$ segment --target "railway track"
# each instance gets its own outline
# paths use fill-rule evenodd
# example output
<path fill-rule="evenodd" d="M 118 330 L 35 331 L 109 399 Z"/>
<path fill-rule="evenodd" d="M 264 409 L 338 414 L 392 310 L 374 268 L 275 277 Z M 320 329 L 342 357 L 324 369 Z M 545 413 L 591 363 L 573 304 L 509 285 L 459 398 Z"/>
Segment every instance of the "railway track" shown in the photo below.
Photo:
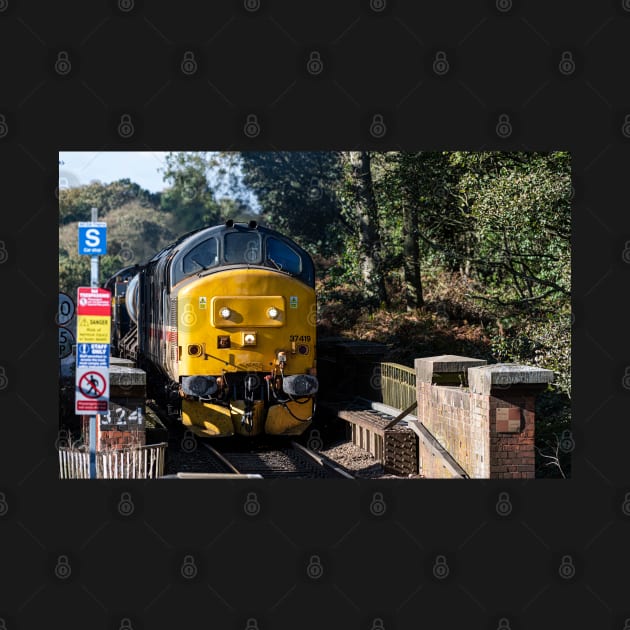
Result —
<path fill-rule="evenodd" d="M 263 478 L 342 478 L 353 479 L 352 475 L 339 467 L 333 462 L 296 442 L 292 441 L 285 446 L 269 449 L 223 452 L 204 442 L 202 444 L 210 453 L 214 460 L 214 467 L 224 469 L 216 472 L 227 474 L 257 475 Z"/>
<path fill-rule="evenodd" d="M 355 477 L 332 460 L 288 438 L 276 438 L 248 448 L 237 440 L 223 439 L 207 441 L 193 436 L 191 432 L 183 431 L 181 425 L 173 423 L 172 419 L 158 405 L 154 405 L 154 412 L 168 425 L 170 435 L 165 477 L 194 478 L 235 478 L 236 474 L 243 478 L 339 478 L 354 479 Z"/>

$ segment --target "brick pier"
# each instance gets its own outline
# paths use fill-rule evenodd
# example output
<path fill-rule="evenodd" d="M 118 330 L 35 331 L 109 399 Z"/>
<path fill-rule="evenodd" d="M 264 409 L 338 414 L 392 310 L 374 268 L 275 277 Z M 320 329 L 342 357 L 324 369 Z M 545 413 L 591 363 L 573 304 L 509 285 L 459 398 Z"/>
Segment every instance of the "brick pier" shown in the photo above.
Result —
<path fill-rule="evenodd" d="M 534 436 L 535 432 L 535 398 L 553 379 L 553 371 L 516 364 L 487 364 L 482 360 L 450 355 L 415 359 L 418 418 L 434 440 L 419 440 L 420 473 L 428 478 L 462 477 L 452 466 L 452 459 L 472 478 L 489 478 L 512 479 L 533 478 L 535 474 Z"/>

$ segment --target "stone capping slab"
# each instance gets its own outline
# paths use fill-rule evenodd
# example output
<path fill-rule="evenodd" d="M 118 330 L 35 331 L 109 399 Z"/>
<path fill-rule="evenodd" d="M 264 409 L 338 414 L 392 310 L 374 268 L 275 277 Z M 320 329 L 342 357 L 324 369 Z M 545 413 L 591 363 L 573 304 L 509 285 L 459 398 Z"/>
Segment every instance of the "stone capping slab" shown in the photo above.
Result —
<path fill-rule="evenodd" d="M 135 364 L 133 360 L 129 359 L 126 359 L 118 357 L 110 356 L 110 367 L 117 366 L 134 367 Z"/>
<path fill-rule="evenodd" d="M 485 360 L 453 355 L 440 355 L 431 357 L 415 358 L 415 365 L 416 377 L 419 382 L 432 382 L 434 375 L 447 373 L 454 374 L 460 373 L 465 376 L 468 369 L 479 366 L 485 366 L 488 362 Z"/>
<path fill-rule="evenodd" d="M 145 387 L 146 383 L 146 372 L 141 369 L 118 365 L 111 365 L 109 369 L 110 381 L 110 386 L 118 385 L 124 387 L 128 387 L 140 385 Z"/>
<path fill-rule="evenodd" d="M 555 374 L 552 370 L 512 363 L 499 363 L 476 367 L 471 367 L 468 372 L 469 391 L 489 396 L 492 390 L 506 390 L 513 386 L 539 386 L 553 382 Z"/>

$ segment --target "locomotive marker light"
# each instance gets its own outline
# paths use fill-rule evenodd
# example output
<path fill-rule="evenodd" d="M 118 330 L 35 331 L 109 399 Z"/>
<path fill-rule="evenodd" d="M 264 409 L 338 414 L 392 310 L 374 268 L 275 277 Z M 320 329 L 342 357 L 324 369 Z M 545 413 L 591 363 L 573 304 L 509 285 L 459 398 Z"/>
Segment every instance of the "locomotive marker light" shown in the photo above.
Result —
<path fill-rule="evenodd" d="M 225 307 L 221 308 L 219 313 L 223 319 L 229 319 L 231 315 L 231 311 L 228 307 Z"/>
<path fill-rule="evenodd" d="M 279 311 L 274 307 L 270 307 L 267 311 L 268 318 L 275 319 L 279 316 Z"/>
<path fill-rule="evenodd" d="M 245 332 L 247 333 L 243 333 L 243 345 L 246 346 L 252 346 L 256 345 L 257 340 L 257 336 L 255 332 Z"/>

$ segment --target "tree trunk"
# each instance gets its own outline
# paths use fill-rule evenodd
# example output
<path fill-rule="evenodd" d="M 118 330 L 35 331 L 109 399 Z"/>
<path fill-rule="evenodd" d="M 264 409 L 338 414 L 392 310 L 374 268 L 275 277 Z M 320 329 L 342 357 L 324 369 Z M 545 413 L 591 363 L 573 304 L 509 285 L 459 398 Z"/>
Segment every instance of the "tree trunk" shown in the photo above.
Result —
<path fill-rule="evenodd" d="M 418 240 L 418 219 L 417 210 L 408 202 L 403 205 L 403 238 L 404 266 L 404 291 L 407 310 L 412 311 L 423 306 L 424 302 L 421 278 L 419 245 Z"/>
<path fill-rule="evenodd" d="M 380 304 L 387 301 L 382 265 L 380 234 L 376 201 L 374 194 L 371 170 L 371 158 L 369 152 L 365 151 L 349 151 L 349 156 L 355 193 L 356 210 L 359 226 L 360 252 L 359 264 L 367 298 L 377 299 Z"/>

